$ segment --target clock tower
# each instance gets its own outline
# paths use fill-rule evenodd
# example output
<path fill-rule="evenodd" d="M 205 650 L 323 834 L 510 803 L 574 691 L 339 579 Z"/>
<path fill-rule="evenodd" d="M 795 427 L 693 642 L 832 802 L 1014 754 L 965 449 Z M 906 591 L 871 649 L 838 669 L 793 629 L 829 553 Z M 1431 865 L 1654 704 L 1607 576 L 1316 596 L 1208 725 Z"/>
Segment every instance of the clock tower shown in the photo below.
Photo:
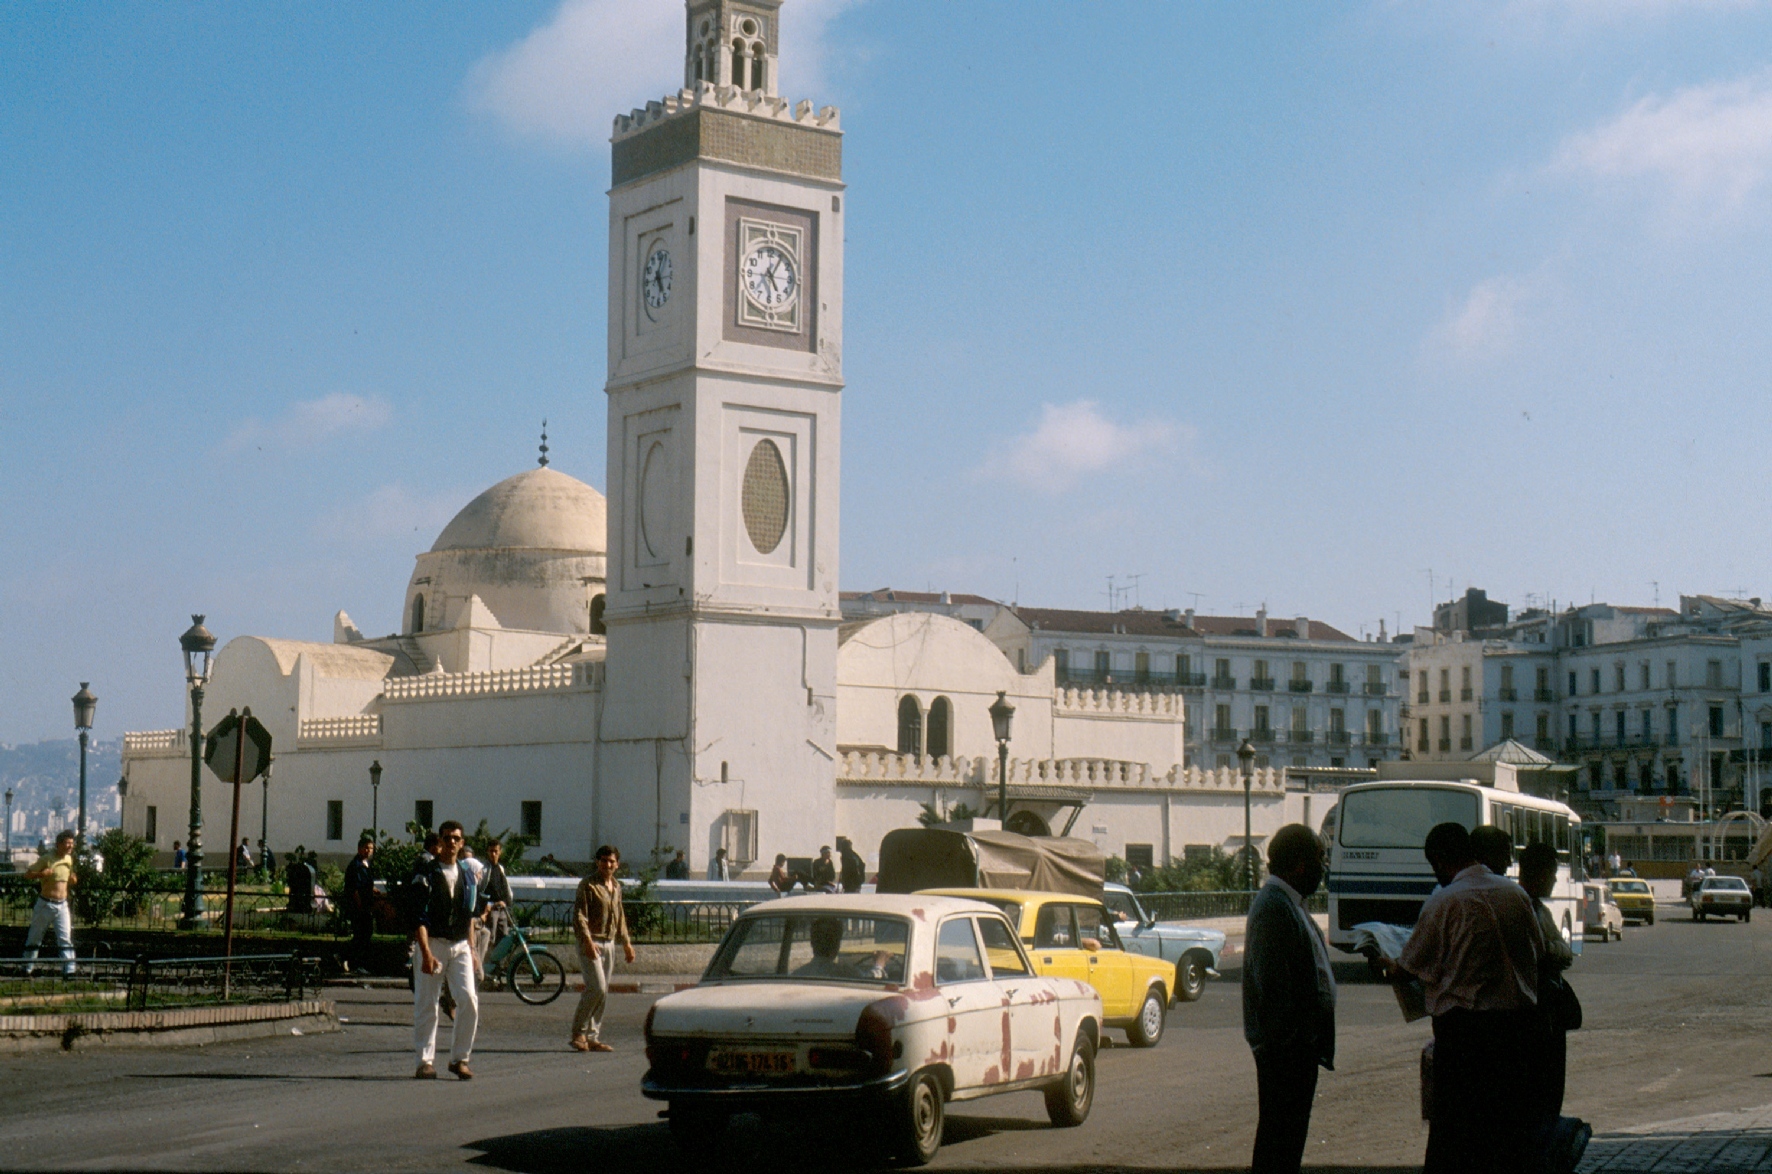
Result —
<path fill-rule="evenodd" d="M 633 853 L 665 845 L 685 850 L 699 871 L 721 846 L 737 864 L 815 850 L 834 832 L 835 700 L 843 223 L 842 142 L 837 110 L 778 97 L 778 0 L 687 0 L 684 89 L 614 121 L 610 201 L 607 394 L 609 537 L 606 692 L 598 745 L 596 835 Z"/>

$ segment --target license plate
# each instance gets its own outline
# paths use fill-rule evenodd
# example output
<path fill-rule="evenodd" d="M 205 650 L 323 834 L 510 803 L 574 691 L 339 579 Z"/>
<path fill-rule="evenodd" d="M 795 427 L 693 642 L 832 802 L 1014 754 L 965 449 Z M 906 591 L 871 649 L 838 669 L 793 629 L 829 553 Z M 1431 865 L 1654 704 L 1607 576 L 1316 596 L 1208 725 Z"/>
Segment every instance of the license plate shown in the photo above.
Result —
<path fill-rule="evenodd" d="M 709 1052 L 708 1063 L 710 1070 L 727 1075 L 788 1075 L 795 1072 L 797 1055 L 794 1051 L 745 1051 L 716 1049 Z"/>

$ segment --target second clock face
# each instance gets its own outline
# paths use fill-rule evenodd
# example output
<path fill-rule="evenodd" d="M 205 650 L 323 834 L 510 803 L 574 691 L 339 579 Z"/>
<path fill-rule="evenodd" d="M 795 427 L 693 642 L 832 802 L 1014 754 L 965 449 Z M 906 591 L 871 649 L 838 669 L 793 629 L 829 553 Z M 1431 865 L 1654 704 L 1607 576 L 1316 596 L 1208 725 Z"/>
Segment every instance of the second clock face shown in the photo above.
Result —
<path fill-rule="evenodd" d="M 745 295 L 763 310 L 782 311 L 793 303 L 799 293 L 799 281 L 794 259 L 782 248 L 774 244 L 759 244 L 747 253 L 742 261 L 741 276 Z"/>
<path fill-rule="evenodd" d="M 672 286 L 672 261 L 669 253 L 664 247 L 656 247 L 649 255 L 644 268 L 642 285 L 644 301 L 649 315 L 655 316 L 668 302 Z"/>

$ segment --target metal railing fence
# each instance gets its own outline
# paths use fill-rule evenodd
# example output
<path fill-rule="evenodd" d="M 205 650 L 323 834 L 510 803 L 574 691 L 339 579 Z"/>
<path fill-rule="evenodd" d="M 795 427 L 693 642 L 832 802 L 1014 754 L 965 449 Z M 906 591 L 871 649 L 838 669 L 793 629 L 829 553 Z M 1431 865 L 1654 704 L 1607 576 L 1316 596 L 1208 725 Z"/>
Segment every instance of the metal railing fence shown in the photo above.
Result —
<path fill-rule="evenodd" d="M 0 1014 L 51 1014 L 100 1010 L 133 1011 L 222 1003 L 297 1000 L 321 984 L 320 960 L 300 953 L 240 955 L 233 957 L 150 958 L 76 957 L 72 974 L 66 971 L 66 961 L 51 950 L 36 958 L 0 958 Z"/>

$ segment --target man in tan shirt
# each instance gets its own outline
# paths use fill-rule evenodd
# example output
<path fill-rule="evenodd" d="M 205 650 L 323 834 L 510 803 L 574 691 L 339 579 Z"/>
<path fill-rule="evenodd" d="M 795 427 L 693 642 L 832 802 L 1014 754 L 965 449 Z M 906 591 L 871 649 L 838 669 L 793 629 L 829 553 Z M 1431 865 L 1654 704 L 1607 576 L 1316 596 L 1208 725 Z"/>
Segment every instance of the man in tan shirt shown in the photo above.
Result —
<path fill-rule="evenodd" d="M 605 845 L 597 849 L 594 875 L 582 879 L 578 887 L 573 918 L 585 987 L 574 1016 L 570 1046 L 579 1051 L 608 1052 L 615 1050 L 599 1038 L 613 971 L 615 943 L 620 942 L 626 962 L 633 963 L 635 956 L 623 910 L 621 885 L 617 875 L 621 857 L 616 847 Z"/>
<path fill-rule="evenodd" d="M 1436 825 L 1426 837 L 1425 854 L 1443 888 L 1425 902 L 1413 933 L 1392 968 L 1395 980 L 1420 979 L 1434 1028 L 1434 1089 L 1424 1174 L 1477 1171 L 1513 1174 L 1521 1169 L 1529 1127 L 1535 1123 L 1529 1098 L 1540 1033 L 1535 1007 L 1544 942 L 1530 899 L 1520 886 L 1476 861 L 1469 832 L 1458 823 Z"/>
<path fill-rule="evenodd" d="M 70 886 L 78 882 L 74 856 L 76 837 L 73 831 L 62 831 L 56 838 L 54 849 L 24 873 L 25 879 L 39 882 L 39 897 L 34 907 L 31 925 L 27 934 L 24 956 L 33 961 L 38 955 L 39 945 L 45 935 L 52 931 L 63 960 L 64 975 L 71 977 L 75 972 L 75 951 L 71 936 L 71 922 L 68 900 Z M 33 971 L 28 963 L 23 973 L 28 977 Z"/>

